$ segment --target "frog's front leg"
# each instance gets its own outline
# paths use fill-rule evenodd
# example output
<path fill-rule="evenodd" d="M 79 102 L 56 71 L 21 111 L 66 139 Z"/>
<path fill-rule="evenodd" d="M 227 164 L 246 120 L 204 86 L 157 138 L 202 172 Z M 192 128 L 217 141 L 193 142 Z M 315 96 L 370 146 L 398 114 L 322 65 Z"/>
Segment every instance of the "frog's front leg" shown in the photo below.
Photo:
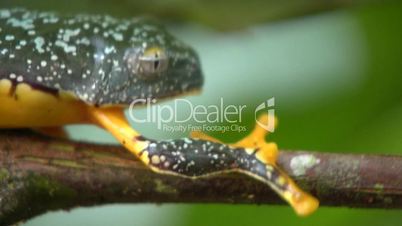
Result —
<path fill-rule="evenodd" d="M 271 153 L 273 146 L 269 144 L 251 148 L 237 147 L 215 142 L 204 140 L 187 138 L 165 141 L 156 141 L 145 138 L 131 128 L 125 117 L 122 108 L 92 108 L 88 111 L 93 119 L 94 123 L 101 126 L 113 134 L 124 146 L 134 154 L 155 172 L 175 175 L 195 179 L 212 175 L 234 172 L 242 173 L 264 182 L 291 204 L 299 215 L 307 215 L 314 211 L 318 205 L 317 200 L 300 190 L 291 179 L 279 169 L 275 165 L 271 158 L 266 158 L 265 152 Z"/>
<path fill-rule="evenodd" d="M 150 142 L 143 139 L 141 135 L 137 131 L 133 130 L 125 117 L 123 108 L 118 107 L 102 108 L 92 107 L 88 107 L 88 113 L 93 123 L 103 128 L 108 131 L 127 149 L 136 156 L 143 162 L 147 165 L 149 164 L 149 158 L 140 152 L 149 146 Z"/>

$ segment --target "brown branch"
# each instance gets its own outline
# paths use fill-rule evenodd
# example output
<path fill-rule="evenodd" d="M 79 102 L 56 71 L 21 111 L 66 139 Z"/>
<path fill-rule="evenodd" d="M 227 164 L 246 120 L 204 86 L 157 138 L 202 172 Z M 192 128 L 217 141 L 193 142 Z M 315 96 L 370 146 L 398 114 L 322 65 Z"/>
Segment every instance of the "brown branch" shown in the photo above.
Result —
<path fill-rule="evenodd" d="M 265 185 L 240 174 L 228 174 L 197 180 L 193 180 L 165 175 L 156 174 L 148 170 L 129 153 L 121 147 L 107 145 L 87 144 L 69 141 L 55 140 L 20 130 L 0 131 L 0 224 L 5 225 L 27 219 L 50 210 L 67 209 L 79 206 L 90 206 L 111 203 L 138 203 L 142 202 L 161 203 L 248 203 L 253 204 L 284 203 Z M 391 156 L 336 154 L 303 152 L 281 152 L 279 163 L 302 187 L 320 199 L 321 205 L 334 206 L 392 208 L 402 208 L 402 157 Z"/>

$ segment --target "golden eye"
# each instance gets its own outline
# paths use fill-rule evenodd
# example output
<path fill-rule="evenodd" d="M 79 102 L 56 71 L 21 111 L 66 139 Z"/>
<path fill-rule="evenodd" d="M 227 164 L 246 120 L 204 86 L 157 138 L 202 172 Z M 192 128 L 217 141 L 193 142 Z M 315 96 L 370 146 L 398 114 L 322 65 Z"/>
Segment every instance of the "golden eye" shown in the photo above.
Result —
<path fill-rule="evenodd" d="M 138 73 L 146 77 L 156 75 L 161 73 L 167 70 L 168 66 L 168 58 L 166 53 L 163 49 L 156 47 L 152 47 L 147 49 L 146 49 L 140 57 L 139 55 L 138 62 Z"/>

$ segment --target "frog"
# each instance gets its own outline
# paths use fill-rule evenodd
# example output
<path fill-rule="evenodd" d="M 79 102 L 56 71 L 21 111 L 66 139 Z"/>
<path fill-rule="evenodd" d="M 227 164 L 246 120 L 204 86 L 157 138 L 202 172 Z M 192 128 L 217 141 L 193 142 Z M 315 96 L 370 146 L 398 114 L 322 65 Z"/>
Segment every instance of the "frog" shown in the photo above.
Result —
<path fill-rule="evenodd" d="M 195 50 L 169 33 L 162 25 L 153 19 L 138 17 L 126 19 L 103 15 L 78 14 L 74 15 L 61 15 L 55 12 L 29 10 L 22 8 L 0 9 L 0 128 L 31 128 L 53 135 L 64 135 L 63 126 L 75 124 L 89 124 L 99 126 L 112 134 L 117 141 L 155 173 L 184 177 L 193 180 L 228 173 L 240 173 L 266 184 L 293 207 L 296 213 L 301 216 L 307 216 L 316 210 L 319 204 L 316 198 L 300 189 L 297 185 L 277 164 L 278 148 L 274 142 L 265 142 L 266 130 L 257 125 L 249 135 L 237 142 L 228 144 L 199 131 L 194 131 L 189 137 L 166 140 L 158 140 L 146 137 L 133 128 L 123 112 L 132 102 L 146 98 L 162 100 L 174 99 L 180 96 L 199 93 L 204 83 L 200 60 Z M 274 120 L 266 115 L 261 115 L 259 121 Z"/>

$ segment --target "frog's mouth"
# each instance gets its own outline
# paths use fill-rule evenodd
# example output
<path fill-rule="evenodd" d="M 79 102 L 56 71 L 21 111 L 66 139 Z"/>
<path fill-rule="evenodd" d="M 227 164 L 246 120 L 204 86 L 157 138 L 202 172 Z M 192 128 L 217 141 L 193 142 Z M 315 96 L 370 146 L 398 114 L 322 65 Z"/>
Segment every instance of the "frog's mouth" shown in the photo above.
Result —
<path fill-rule="evenodd" d="M 175 99 L 182 98 L 180 97 L 195 96 L 200 95 L 202 91 L 202 88 L 195 88 L 193 89 L 188 91 L 184 93 L 167 95 L 162 97 L 155 98 L 151 97 L 145 99 L 147 100 L 145 101 L 140 101 L 133 104 L 136 100 L 134 100 L 130 103 L 114 104 L 108 104 L 96 105 L 96 107 L 101 108 L 112 108 L 116 107 L 125 108 L 129 107 L 132 108 L 141 108 L 147 105 L 148 103 L 147 101 L 151 101 L 151 105 L 153 101 L 156 104 L 163 102 L 166 102 Z"/>
<path fill-rule="evenodd" d="M 98 107 L 134 107 L 140 107 L 148 104 L 158 103 L 168 101 L 173 99 L 182 98 L 187 96 L 191 96 L 198 95 L 201 93 L 203 85 L 203 78 L 202 74 L 198 74 L 196 78 L 191 80 L 189 82 L 177 84 L 173 89 L 168 91 L 164 90 L 166 92 L 152 93 L 148 93 L 140 96 L 136 93 L 133 95 L 127 94 L 123 101 L 109 101 L 108 103 L 94 104 Z"/>
<path fill-rule="evenodd" d="M 200 76 L 200 79 L 194 80 L 192 82 L 184 84 L 182 84 L 181 89 L 178 89 L 175 91 L 160 95 L 154 97 L 155 99 L 165 101 L 163 100 L 168 100 L 182 97 L 189 96 L 199 95 L 201 93 L 203 85 L 203 78 L 204 77 Z"/>
<path fill-rule="evenodd" d="M 193 66 L 193 68 L 189 75 L 188 71 L 182 72 L 184 71 L 171 71 L 169 75 L 165 78 L 166 80 L 162 82 L 163 86 L 161 86 L 161 91 L 156 93 L 152 92 L 148 93 L 145 97 L 151 98 L 156 100 L 157 102 L 162 101 L 169 100 L 186 96 L 193 95 L 198 95 L 201 91 L 204 84 L 204 79 L 203 74 L 201 70 L 197 64 Z"/>

